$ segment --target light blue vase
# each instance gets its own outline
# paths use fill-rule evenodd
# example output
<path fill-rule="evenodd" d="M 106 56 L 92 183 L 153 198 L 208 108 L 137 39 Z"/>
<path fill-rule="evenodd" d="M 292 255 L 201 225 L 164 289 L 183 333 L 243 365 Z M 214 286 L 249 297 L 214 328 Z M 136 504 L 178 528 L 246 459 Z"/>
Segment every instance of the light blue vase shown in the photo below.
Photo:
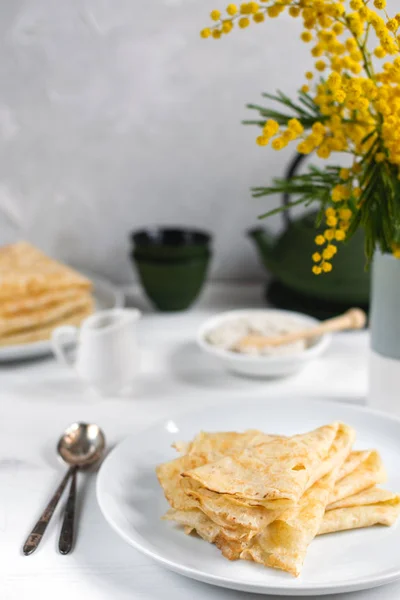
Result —
<path fill-rule="evenodd" d="M 374 258 L 372 269 L 371 312 L 371 344 L 372 350 L 382 355 L 393 359 L 400 360 L 400 260 L 388 254 L 384 254 L 377 252 Z"/>
<path fill-rule="evenodd" d="M 371 334 L 371 347 L 369 365 L 369 385 L 368 404 L 373 407 L 400 416 L 400 260 L 389 254 L 384 254 L 377 252 L 374 257 L 372 269 L 371 300 L 370 326 Z"/>

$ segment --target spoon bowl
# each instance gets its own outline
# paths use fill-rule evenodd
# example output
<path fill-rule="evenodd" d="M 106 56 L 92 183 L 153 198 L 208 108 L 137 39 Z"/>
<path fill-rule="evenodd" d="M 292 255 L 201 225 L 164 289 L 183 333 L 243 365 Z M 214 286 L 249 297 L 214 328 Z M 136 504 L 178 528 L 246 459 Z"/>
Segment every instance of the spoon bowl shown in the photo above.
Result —
<path fill-rule="evenodd" d="M 59 441 L 57 447 L 57 452 L 67 464 L 80 468 L 84 468 L 92 465 L 100 459 L 105 449 L 106 442 L 103 431 L 96 424 L 74 423 L 68 427 Z"/>

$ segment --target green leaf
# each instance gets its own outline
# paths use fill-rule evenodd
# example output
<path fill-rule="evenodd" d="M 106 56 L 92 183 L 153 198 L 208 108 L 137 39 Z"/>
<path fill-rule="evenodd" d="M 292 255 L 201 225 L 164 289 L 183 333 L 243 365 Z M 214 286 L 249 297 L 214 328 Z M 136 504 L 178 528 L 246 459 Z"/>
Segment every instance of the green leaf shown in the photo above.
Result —
<path fill-rule="evenodd" d="M 304 202 L 303 198 L 298 200 L 289 203 L 285 206 L 280 206 L 267 212 L 263 214 L 258 217 L 259 219 L 263 219 L 282 212 L 288 209 L 300 204 Z"/>

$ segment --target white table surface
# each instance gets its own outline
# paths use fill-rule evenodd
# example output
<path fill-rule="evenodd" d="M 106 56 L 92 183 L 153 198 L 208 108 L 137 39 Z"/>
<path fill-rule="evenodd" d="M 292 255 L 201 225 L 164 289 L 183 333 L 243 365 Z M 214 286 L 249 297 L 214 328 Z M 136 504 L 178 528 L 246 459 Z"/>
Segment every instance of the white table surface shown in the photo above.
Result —
<path fill-rule="evenodd" d="M 105 430 L 109 446 L 157 420 L 197 406 L 219 404 L 251 396 L 261 399 L 282 394 L 364 402 L 367 388 L 368 333 L 363 332 L 338 334 L 326 354 L 295 377 L 273 383 L 243 379 L 224 373 L 196 348 L 193 340 L 197 327 L 208 314 L 235 307 L 264 306 L 261 286 L 253 284 L 215 284 L 207 288 L 197 307 L 186 313 L 164 315 L 147 312 L 141 322 L 139 333 L 143 350 L 142 372 L 132 397 L 121 399 L 96 397 L 76 380 L 73 374 L 50 358 L 27 363 L 0 365 L 0 600 L 109 600 L 144 599 L 199 600 L 206 597 L 212 600 L 244 600 L 249 594 L 225 590 L 196 582 L 163 569 L 122 541 L 110 528 L 102 517 L 95 498 L 95 475 L 79 475 L 79 527 L 74 551 L 69 556 L 60 556 L 56 547 L 62 511 L 58 509 L 39 548 L 30 558 L 22 556 L 21 545 L 63 474 L 64 468 L 55 457 L 55 441 L 67 425 L 78 420 L 98 423 Z M 342 595 L 345 600 L 394 600 L 400 597 L 400 583 L 368 591 Z M 133 301 L 140 305 L 144 302 L 134 294 Z"/>

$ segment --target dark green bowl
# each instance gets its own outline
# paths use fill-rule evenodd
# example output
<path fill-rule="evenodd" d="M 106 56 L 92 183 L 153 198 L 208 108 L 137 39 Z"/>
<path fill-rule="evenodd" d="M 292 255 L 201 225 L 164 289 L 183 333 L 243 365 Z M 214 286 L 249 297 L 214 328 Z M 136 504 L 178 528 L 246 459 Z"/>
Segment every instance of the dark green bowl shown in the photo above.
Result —
<path fill-rule="evenodd" d="M 175 248 L 165 247 L 162 252 L 158 249 L 150 248 L 152 249 L 136 248 L 130 253 L 132 258 L 159 262 L 165 262 L 165 263 L 189 260 L 208 257 L 211 251 L 206 247 L 190 248 L 185 249 L 185 251 L 177 251 Z"/>
<path fill-rule="evenodd" d="M 131 233 L 131 239 L 136 256 L 145 259 L 155 259 L 165 261 L 186 259 L 204 256 L 208 254 L 212 237 L 208 232 L 193 229 L 181 228 L 148 228 Z"/>
<path fill-rule="evenodd" d="M 150 301 L 161 311 L 178 311 L 187 309 L 197 298 L 205 281 L 208 267 L 210 261 L 211 251 L 207 255 L 183 260 L 168 261 L 162 260 L 150 260 L 139 257 L 132 253 L 132 259 L 138 273 L 142 285 Z"/>

